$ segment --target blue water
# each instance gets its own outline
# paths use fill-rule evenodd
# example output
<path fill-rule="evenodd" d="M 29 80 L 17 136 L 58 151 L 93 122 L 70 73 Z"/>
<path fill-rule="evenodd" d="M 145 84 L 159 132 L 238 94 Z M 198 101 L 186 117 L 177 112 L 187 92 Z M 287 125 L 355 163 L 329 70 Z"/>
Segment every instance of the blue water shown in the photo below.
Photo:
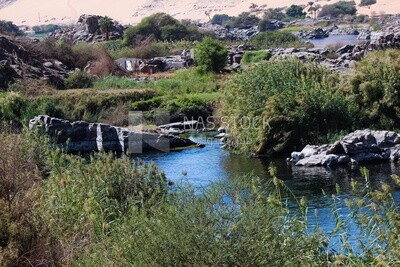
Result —
<path fill-rule="evenodd" d="M 146 161 L 153 161 L 164 171 L 168 179 L 178 183 L 182 181 L 188 182 L 198 189 L 206 188 L 213 182 L 222 179 L 229 179 L 241 174 L 252 173 L 266 179 L 270 178 L 268 172 L 268 166 L 272 163 L 277 167 L 278 176 L 297 197 L 306 196 L 308 200 L 308 218 L 310 230 L 317 225 L 327 233 L 335 229 L 335 218 L 332 214 L 332 194 L 336 194 L 336 184 L 340 185 L 340 193 L 336 208 L 340 209 L 340 216 L 345 221 L 349 221 L 347 208 L 343 200 L 351 197 L 351 180 L 353 179 L 359 182 L 360 186 L 365 186 L 365 179 L 361 176 L 359 167 L 341 167 L 333 168 L 317 167 L 311 168 L 295 166 L 283 159 L 267 159 L 251 158 L 232 154 L 221 148 L 222 144 L 218 140 L 204 136 L 192 136 L 191 139 L 197 142 L 207 144 L 204 148 L 185 149 L 178 151 L 143 154 L 139 156 Z M 366 165 L 370 172 L 370 184 L 373 189 L 379 187 L 381 181 L 390 183 L 393 187 L 395 199 L 400 200 L 399 188 L 394 186 L 390 178 L 391 173 L 400 175 L 400 164 L 384 163 L 382 164 Z M 356 227 L 350 223 L 350 234 L 354 236 L 350 239 L 350 243 L 354 245 L 357 241 L 355 237 L 358 233 Z M 337 236 L 333 242 L 339 242 Z"/>
<path fill-rule="evenodd" d="M 357 39 L 357 35 L 330 35 L 329 37 L 321 39 L 312 39 L 307 41 L 309 41 L 313 44 L 315 48 L 326 48 L 330 46 L 333 47 L 342 46 L 348 44 L 361 44 L 365 42 L 365 41 Z"/>

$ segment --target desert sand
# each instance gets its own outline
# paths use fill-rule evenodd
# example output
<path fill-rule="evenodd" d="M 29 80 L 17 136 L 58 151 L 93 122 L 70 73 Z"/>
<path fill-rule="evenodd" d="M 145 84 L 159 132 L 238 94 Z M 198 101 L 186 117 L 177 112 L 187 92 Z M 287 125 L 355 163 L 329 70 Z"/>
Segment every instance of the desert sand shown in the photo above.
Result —
<path fill-rule="evenodd" d="M 209 0 L 205 1 L 195 0 L 116 0 L 112 1 L 84 0 L 17 0 L 0 10 L 0 19 L 9 20 L 18 25 L 24 25 L 31 26 L 43 24 L 54 23 L 71 24 L 75 23 L 81 14 L 106 15 L 124 24 L 133 24 L 137 23 L 144 17 L 157 12 L 164 12 L 174 16 L 176 19 L 188 19 L 202 21 L 206 21 L 215 14 L 222 14 L 237 15 L 245 11 L 249 11 L 250 4 L 255 4 L 263 8 L 286 7 L 292 4 L 305 5 L 311 0 Z M 368 7 L 358 8 L 359 14 L 395 14 L 400 13 L 400 1 L 396 0 L 377 0 L 377 4 Z M 323 5 L 336 1 L 322 0 L 313 2 L 316 4 Z M 356 0 L 357 5 L 361 0 Z"/>

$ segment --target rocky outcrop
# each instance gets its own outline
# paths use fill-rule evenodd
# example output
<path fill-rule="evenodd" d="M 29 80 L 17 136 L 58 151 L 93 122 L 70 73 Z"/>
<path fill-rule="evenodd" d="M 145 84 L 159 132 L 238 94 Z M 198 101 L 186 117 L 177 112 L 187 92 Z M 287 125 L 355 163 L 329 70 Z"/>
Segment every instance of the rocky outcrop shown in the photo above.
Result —
<path fill-rule="evenodd" d="M 89 42 L 100 42 L 106 40 L 106 34 L 102 33 L 99 21 L 103 16 L 89 15 L 84 14 L 79 17 L 77 24 L 72 27 L 70 27 L 59 29 L 48 35 L 57 39 L 66 38 L 71 40 L 74 42 L 84 41 Z M 113 25 L 109 31 L 109 40 L 113 40 L 122 39 L 123 35 L 123 31 L 127 28 L 120 24 L 116 21 L 113 21 Z"/>
<path fill-rule="evenodd" d="M 293 152 L 291 155 L 290 161 L 296 163 L 296 166 L 305 166 L 309 167 L 316 166 L 331 166 L 352 163 L 373 162 L 390 161 L 397 162 L 400 157 L 400 135 L 391 131 L 378 131 L 366 129 L 364 130 L 358 130 L 343 137 L 338 141 L 332 144 L 319 146 L 308 145 L 300 152 Z"/>
<path fill-rule="evenodd" d="M 174 149 L 193 146 L 196 147 L 201 147 L 203 146 L 188 139 L 170 135 L 133 131 L 127 129 L 99 123 L 90 123 L 82 121 L 71 122 L 67 120 L 64 120 L 43 115 L 39 115 L 29 121 L 29 128 L 32 130 L 38 128 L 45 131 L 50 136 L 55 139 L 56 143 L 61 146 L 69 152 L 74 153 L 85 153 L 103 151 L 138 153 L 154 150 L 166 152 Z"/>
<path fill-rule="evenodd" d="M 321 39 L 326 38 L 329 36 L 329 32 L 324 29 L 320 28 L 315 28 L 317 29 L 310 30 L 304 31 L 306 30 L 302 30 L 296 33 L 297 36 L 303 39 Z"/>
<path fill-rule="evenodd" d="M 4 35 L 0 35 L 0 87 L 7 88 L 8 83 L 24 79 L 39 79 L 44 80 L 57 87 L 58 88 L 64 88 L 64 80 L 68 75 L 68 71 L 66 67 L 62 62 L 55 60 L 46 60 L 42 59 L 33 51 L 28 50 L 20 43 L 21 41 L 16 40 Z"/>

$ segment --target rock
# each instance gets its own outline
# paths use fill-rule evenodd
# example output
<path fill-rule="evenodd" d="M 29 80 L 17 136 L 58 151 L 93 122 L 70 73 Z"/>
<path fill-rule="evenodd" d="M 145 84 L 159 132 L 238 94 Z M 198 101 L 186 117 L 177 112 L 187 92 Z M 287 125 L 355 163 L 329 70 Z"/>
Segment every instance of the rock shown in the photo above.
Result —
<path fill-rule="evenodd" d="M 0 35 L 0 58 L 3 71 L 0 74 L 0 87 L 6 88 L 9 82 L 27 78 L 34 79 L 40 79 L 48 81 L 52 85 L 56 86 L 58 88 L 65 88 L 64 80 L 68 75 L 68 70 L 65 66 L 62 68 L 56 68 L 56 61 L 45 59 L 41 60 L 33 50 L 27 49 L 17 41 L 5 35 Z"/>
<path fill-rule="evenodd" d="M 77 24 L 69 27 L 65 27 L 57 30 L 48 35 L 56 39 L 66 38 L 71 40 L 75 43 L 79 41 L 92 42 L 101 42 L 106 40 L 105 34 L 102 33 L 100 27 L 99 22 L 102 16 L 90 15 L 84 14 L 79 17 Z M 113 40 L 122 39 L 123 33 L 126 28 L 117 22 L 113 20 L 113 24 L 109 32 L 109 40 Z"/>
<path fill-rule="evenodd" d="M 308 145 L 300 152 L 292 152 L 290 161 L 297 162 L 295 166 L 331 166 L 351 163 L 353 164 L 363 162 L 379 162 L 387 160 L 390 160 L 394 162 L 398 161 L 400 157 L 400 136 L 396 133 L 392 131 L 377 131 L 366 129 L 364 130 L 358 130 L 347 135 L 341 138 L 341 140 L 330 145 L 314 146 Z"/>
<path fill-rule="evenodd" d="M 167 152 L 171 149 L 175 149 L 192 146 L 202 147 L 201 145 L 194 142 L 189 139 L 177 137 L 177 136 L 143 132 L 131 131 L 127 129 L 104 124 L 90 123 L 81 121 L 73 122 L 43 115 L 39 115 L 29 121 L 29 128 L 32 130 L 38 128 L 44 131 L 50 136 L 55 138 L 57 144 L 61 146 L 71 153 L 86 153 L 99 151 L 103 151 L 139 153 L 147 151 L 156 150 Z"/>

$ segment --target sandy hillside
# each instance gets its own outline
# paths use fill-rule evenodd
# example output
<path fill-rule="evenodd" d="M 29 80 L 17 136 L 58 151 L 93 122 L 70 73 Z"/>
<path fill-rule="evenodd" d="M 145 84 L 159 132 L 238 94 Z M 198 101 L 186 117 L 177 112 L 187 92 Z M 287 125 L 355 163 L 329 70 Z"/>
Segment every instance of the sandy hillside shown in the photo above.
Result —
<path fill-rule="evenodd" d="M 244 11 L 249 11 L 250 5 L 254 3 L 260 7 L 266 8 L 275 7 L 287 7 L 294 3 L 300 5 L 307 4 L 310 0 L 209 0 L 205 1 L 195 0 L 118 0 L 111 1 L 107 0 L 100 1 L 96 0 L 16 0 L 13 2 L 9 0 L 0 0 L 0 9 L 6 2 L 10 3 L 0 10 L 0 19 L 10 20 L 19 25 L 23 24 L 31 26 L 40 24 L 51 23 L 61 23 L 68 24 L 75 23 L 78 17 L 82 14 L 86 14 L 107 15 L 125 24 L 133 24 L 138 22 L 141 18 L 157 12 L 165 12 L 170 14 L 179 19 L 188 19 L 206 21 L 208 20 L 207 12 L 211 17 L 215 14 L 222 14 L 237 15 Z M 369 8 L 358 8 L 360 13 L 367 14 L 389 14 L 400 13 L 400 1 L 388 0 L 377 0 L 377 3 Z M 324 5 L 335 1 L 317 0 L 316 4 Z M 357 5 L 361 0 L 356 0 Z"/>

